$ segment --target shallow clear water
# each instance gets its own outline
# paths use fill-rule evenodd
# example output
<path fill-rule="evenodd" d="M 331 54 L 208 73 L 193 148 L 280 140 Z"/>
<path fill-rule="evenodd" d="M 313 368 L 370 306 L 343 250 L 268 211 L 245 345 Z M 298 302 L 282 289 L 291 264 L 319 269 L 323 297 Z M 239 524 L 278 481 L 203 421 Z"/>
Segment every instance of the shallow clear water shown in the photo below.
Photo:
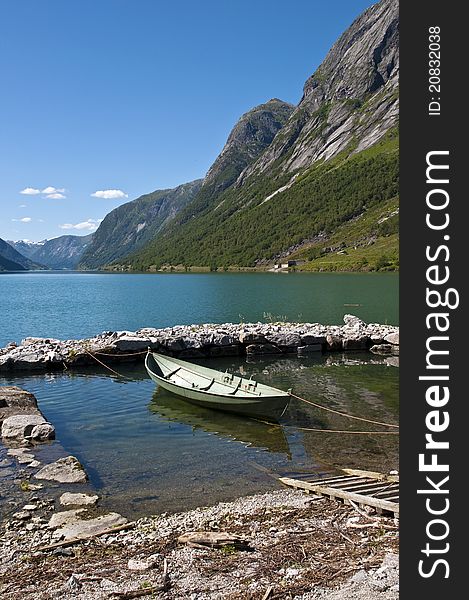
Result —
<path fill-rule="evenodd" d="M 89 337 L 106 330 L 135 330 L 142 327 L 164 327 L 179 324 L 263 321 L 267 319 L 318 322 L 326 324 L 341 323 L 345 313 L 352 313 L 369 322 L 398 324 L 398 275 L 391 273 L 375 274 L 287 273 L 130 274 L 38 272 L 34 273 L 0 274 L 0 347 L 11 341 L 18 341 L 27 336 L 49 337 L 68 339 Z"/>
<path fill-rule="evenodd" d="M 132 379 L 119 379 L 104 371 L 91 371 L 0 377 L 0 385 L 16 384 L 34 393 L 45 416 L 57 427 L 57 441 L 51 450 L 59 446 L 80 459 L 90 475 L 92 484 L 103 498 L 102 506 L 118 510 L 128 517 L 190 508 L 278 487 L 266 470 L 285 474 L 304 469 L 325 473 L 341 467 L 383 470 L 397 467 L 397 436 L 357 435 L 305 432 L 296 427 L 339 429 L 373 429 L 373 426 L 349 421 L 296 401 L 292 402 L 280 426 L 273 425 L 193 406 L 156 387 L 141 365 L 132 368 L 120 366 L 119 371 Z M 227 369 L 283 389 L 293 388 L 295 393 L 338 410 L 389 422 L 396 422 L 398 413 L 398 369 L 369 354 L 315 356 L 308 358 L 284 357 L 249 360 L 241 358 L 211 359 L 202 363 L 221 370 Z"/>

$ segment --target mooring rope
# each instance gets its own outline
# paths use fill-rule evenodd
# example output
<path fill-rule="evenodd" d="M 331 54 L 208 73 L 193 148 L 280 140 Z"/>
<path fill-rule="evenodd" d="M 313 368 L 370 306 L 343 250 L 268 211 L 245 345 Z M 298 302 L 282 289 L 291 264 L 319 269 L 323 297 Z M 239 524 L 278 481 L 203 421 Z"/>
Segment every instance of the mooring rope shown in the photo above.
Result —
<path fill-rule="evenodd" d="M 101 352 L 97 351 L 94 353 L 96 354 L 104 356 L 113 357 L 124 357 L 137 356 L 145 354 L 147 354 L 148 350 L 143 351 L 130 353 L 113 353 L 115 354 Z"/>
<path fill-rule="evenodd" d="M 352 415 L 329 408 L 319 404 L 298 396 L 292 393 L 289 393 L 292 397 L 311 405 L 322 410 L 336 414 L 347 418 L 378 425 L 382 426 L 391 427 L 399 429 L 398 425 L 391 424 L 377 421 Z"/>
<path fill-rule="evenodd" d="M 119 377 L 126 379 L 132 380 L 132 378 L 126 376 L 119 373 L 101 361 L 94 355 L 87 350 L 85 349 L 83 350 L 92 358 L 102 366 L 111 372 Z"/>
<path fill-rule="evenodd" d="M 252 420 L 266 424 L 273 427 L 288 428 L 304 431 L 323 433 L 353 434 L 383 435 L 399 435 L 399 432 L 395 431 L 379 431 L 345 430 L 322 429 L 318 428 L 308 428 L 299 426 L 273 423 L 271 422 L 251 417 Z"/>

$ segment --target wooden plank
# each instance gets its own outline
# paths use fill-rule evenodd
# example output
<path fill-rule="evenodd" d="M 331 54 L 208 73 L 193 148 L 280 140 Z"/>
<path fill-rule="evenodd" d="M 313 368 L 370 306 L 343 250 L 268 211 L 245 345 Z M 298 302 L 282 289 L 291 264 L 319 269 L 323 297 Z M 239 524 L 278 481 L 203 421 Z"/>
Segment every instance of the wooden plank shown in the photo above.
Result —
<path fill-rule="evenodd" d="M 386 484 L 372 483 L 367 482 L 369 483 L 353 485 L 339 488 L 348 491 L 354 491 L 357 493 L 363 494 L 364 493 L 372 495 L 377 495 L 378 492 L 384 492 L 390 489 Z M 394 494 L 399 488 L 394 487 L 393 490 Z"/>
<path fill-rule="evenodd" d="M 327 485 L 339 489 L 345 489 L 351 486 L 368 485 L 383 485 L 383 483 L 373 482 L 368 479 L 362 478 L 351 478 L 341 481 L 329 481 L 329 482 L 318 479 L 310 480 L 305 480 L 316 485 Z"/>
<path fill-rule="evenodd" d="M 358 479 L 363 479 L 357 476 L 345 475 L 327 478 L 314 477 L 314 474 L 306 474 L 305 473 L 306 477 L 297 477 L 296 475 L 291 479 L 297 479 L 301 480 L 307 478 L 316 481 L 320 481 L 324 483 L 331 483 L 343 481 L 348 481 Z"/>
<path fill-rule="evenodd" d="M 399 505 L 390 501 L 345 491 L 331 487 L 318 485 L 287 478 L 280 478 L 279 481 L 285 485 L 302 489 L 306 489 L 318 493 L 346 500 L 351 500 L 357 503 L 372 506 L 379 510 L 385 510 L 394 513 L 399 513 Z"/>
<path fill-rule="evenodd" d="M 394 490 L 390 490 L 381 492 L 375 494 L 375 497 L 383 498 L 387 498 L 391 496 L 399 496 L 399 490 L 397 489 L 392 489 Z"/>
<path fill-rule="evenodd" d="M 399 475 L 394 475 L 384 474 L 376 472 L 363 470 L 351 469 L 342 469 L 345 474 L 356 476 L 362 476 L 387 481 L 399 482 Z"/>

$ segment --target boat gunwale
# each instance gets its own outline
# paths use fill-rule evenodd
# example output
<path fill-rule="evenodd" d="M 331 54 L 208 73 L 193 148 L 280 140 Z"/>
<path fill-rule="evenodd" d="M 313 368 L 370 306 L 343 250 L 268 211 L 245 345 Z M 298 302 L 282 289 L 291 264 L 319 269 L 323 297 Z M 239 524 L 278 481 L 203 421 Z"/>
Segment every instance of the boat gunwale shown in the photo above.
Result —
<path fill-rule="evenodd" d="M 201 390 L 197 388 L 192 388 L 181 386 L 169 379 L 160 376 L 151 369 L 148 364 L 148 357 L 156 353 L 152 352 L 148 352 L 145 358 L 145 365 L 148 371 L 159 381 L 170 384 L 182 390 L 193 391 L 200 393 L 206 396 L 211 396 L 215 398 L 231 399 L 241 399 L 250 401 L 257 404 L 258 403 L 270 399 L 278 399 L 291 397 L 291 394 L 282 390 L 278 390 L 270 386 L 266 386 L 273 390 L 279 391 L 279 395 L 253 395 L 253 392 L 245 391 L 250 394 L 250 396 L 246 395 L 223 395 L 214 393 L 209 391 Z M 172 360 L 171 356 L 166 358 Z M 189 369 L 186 369 L 190 372 L 193 372 Z"/>

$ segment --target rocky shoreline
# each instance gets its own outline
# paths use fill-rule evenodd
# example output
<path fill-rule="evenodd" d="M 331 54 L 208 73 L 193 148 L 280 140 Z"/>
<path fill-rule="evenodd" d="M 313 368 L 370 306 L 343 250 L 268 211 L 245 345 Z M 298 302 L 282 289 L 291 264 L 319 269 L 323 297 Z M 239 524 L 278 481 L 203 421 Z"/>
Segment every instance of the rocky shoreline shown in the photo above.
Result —
<path fill-rule="evenodd" d="M 16 371 L 47 371 L 78 368 L 97 364 L 96 359 L 110 363 L 142 361 L 145 352 L 148 348 L 161 353 L 184 358 L 199 358 L 229 356 L 244 356 L 292 354 L 303 355 L 316 352 L 369 351 L 379 354 L 399 355 L 399 327 L 374 323 L 368 324 L 353 315 L 344 315 L 344 325 L 324 325 L 317 323 L 275 323 L 183 325 L 160 329 L 144 328 L 134 331 L 104 332 L 92 338 L 77 340 L 64 340 L 27 337 L 18 344 L 12 342 L 0 350 L 0 373 Z"/>
<path fill-rule="evenodd" d="M 212 600 L 231 600 L 289 598 L 300 600 L 398 600 L 398 521 L 375 514 L 294 490 L 279 490 L 180 513 L 150 516 L 131 522 L 118 513 L 102 511 L 97 496 L 87 482 L 87 474 L 74 456 L 64 456 L 43 462 L 40 449 L 50 447 L 55 431 L 40 413 L 34 395 L 14 386 L 0 387 L 0 417 L 2 438 L 7 448 L 0 449 L 0 478 L 8 474 L 19 495 L 14 502 L 3 497 L 9 508 L 0 526 L 0 595 L 11 600 L 36 599 L 88 599 L 153 597 L 165 599 Z"/>
<path fill-rule="evenodd" d="M 0 545 L 0 595 L 11 600 L 36 599 L 93 599 L 151 597 L 165 599 L 212 600 L 239 600 L 269 598 L 294 598 L 298 600 L 398 600 L 397 522 L 392 519 L 355 511 L 352 507 L 290 490 L 279 490 L 178 514 L 151 516 L 72 544 L 48 546 L 57 539 L 56 517 L 39 513 L 32 528 L 10 524 L 3 530 Z"/>

